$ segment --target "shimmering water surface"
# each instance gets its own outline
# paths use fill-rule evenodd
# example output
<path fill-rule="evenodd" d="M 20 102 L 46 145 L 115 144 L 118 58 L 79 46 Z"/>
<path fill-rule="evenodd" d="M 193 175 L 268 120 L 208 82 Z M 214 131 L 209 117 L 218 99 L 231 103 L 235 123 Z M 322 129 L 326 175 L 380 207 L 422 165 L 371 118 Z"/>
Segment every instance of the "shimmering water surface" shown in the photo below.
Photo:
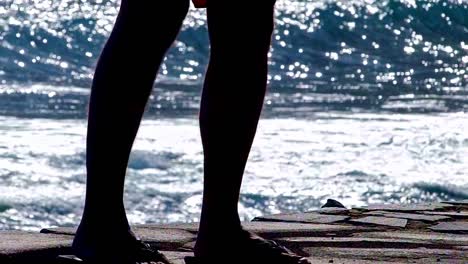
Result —
<path fill-rule="evenodd" d="M 246 219 L 265 213 L 315 209 L 328 198 L 335 198 L 350 206 L 379 202 L 413 202 L 468 198 L 467 156 L 468 152 L 467 122 L 468 96 L 468 2 L 463 0 L 414 1 L 409 0 L 299 1 L 277 1 L 276 24 L 270 56 L 269 92 L 259 130 L 247 169 L 240 205 L 242 217 Z M 82 208 L 84 187 L 84 148 L 87 100 L 94 66 L 117 13 L 118 1 L 92 0 L 2 0 L 0 4 L 0 200 L 0 229 L 35 229 L 52 225 L 72 225 L 78 222 Z M 192 9 L 176 42 L 164 61 L 129 165 L 126 199 L 128 212 L 132 223 L 197 221 L 202 191 L 202 156 L 196 119 L 203 76 L 208 59 L 209 45 L 207 38 L 205 11 Z M 242 77 L 242 68 L 236 72 Z"/>

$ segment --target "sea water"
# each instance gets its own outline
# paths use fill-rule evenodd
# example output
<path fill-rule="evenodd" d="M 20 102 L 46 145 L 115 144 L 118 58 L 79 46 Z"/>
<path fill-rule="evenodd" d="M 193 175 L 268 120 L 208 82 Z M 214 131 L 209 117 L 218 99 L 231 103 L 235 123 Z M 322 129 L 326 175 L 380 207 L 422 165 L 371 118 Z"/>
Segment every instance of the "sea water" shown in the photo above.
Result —
<path fill-rule="evenodd" d="M 262 214 L 313 210 L 329 198 L 335 198 L 349 207 L 377 203 L 409 203 L 468 198 L 468 5 L 465 0 L 415 0 L 289 1 L 278 0 L 276 11 L 276 26 L 269 58 L 269 89 L 258 131 L 245 174 L 239 209 L 243 221 Z M 35 0 L 2 0 L 0 7 L 0 229 L 36 230 L 50 226 L 73 226 L 79 222 L 83 205 L 85 185 L 85 150 L 87 105 L 94 66 L 118 12 L 119 1 L 97 0 Z M 178 38 L 164 60 L 130 159 L 126 184 L 125 202 L 130 221 L 134 223 L 189 222 L 198 220 L 202 193 L 203 160 L 197 120 L 201 88 L 209 54 L 205 11 L 191 9 Z"/>

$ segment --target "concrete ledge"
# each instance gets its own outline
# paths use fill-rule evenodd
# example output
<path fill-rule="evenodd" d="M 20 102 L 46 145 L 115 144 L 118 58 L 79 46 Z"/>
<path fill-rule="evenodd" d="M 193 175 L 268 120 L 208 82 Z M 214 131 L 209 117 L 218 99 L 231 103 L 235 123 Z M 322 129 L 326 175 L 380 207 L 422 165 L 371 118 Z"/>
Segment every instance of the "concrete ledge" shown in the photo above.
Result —
<path fill-rule="evenodd" d="M 466 201 L 410 205 L 371 205 L 365 208 L 325 208 L 312 212 L 272 215 L 255 218 L 256 221 L 243 223 L 245 228 L 266 238 L 275 240 L 300 254 L 308 256 L 312 263 L 334 263 L 359 264 L 384 263 L 468 263 L 468 205 Z M 60 254 L 71 254 L 70 248 L 76 228 L 46 228 L 39 233 L 16 231 L 0 231 L 0 264 L 6 264 L 56 264 L 55 257 Z M 190 224 L 140 225 L 132 227 L 135 233 L 146 242 L 161 249 L 166 256 L 176 264 L 182 264 L 185 256 L 191 255 L 199 223 L 188 223 Z M 229 241 L 220 241 L 220 243 L 229 243 Z"/>
<path fill-rule="evenodd" d="M 34 233 L 17 231 L 0 231 L 0 263 L 53 263 L 53 262 L 58 254 L 64 254 L 71 253 L 70 248 L 72 241 L 72 237 L 63 235 Z"/>

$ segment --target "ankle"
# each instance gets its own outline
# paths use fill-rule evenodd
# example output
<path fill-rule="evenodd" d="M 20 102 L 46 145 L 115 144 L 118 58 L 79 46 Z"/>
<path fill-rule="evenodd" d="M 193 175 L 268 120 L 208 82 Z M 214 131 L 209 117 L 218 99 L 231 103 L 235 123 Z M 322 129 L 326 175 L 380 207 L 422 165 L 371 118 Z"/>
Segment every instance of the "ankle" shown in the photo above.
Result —
<path fill-rule="evenodd" d="M 221 217 L 216 219 L 210 218 L 202 218 L 199 227 L 198 234 L 209 237 L 216 236 L 223 236 L 229 234 L 236 234 L 243 229 L 240 221 L 238 217 L 225 218 Z"/>
<path fill-rule="evenodd" d="M 227 238 L 235 238 L 241 235 L 244 230 L 240 224 L 215 224 L 217 225 L 207 226 L 200 225 L 200 228 L 198 232 L 197 238 L 196 245 L 202 245 L 203 247 L 207 246 L 211 247 L 214 246 L 219 245 L 219 241 L 223 241 Z"/>
<path fill-rule="evenodd" d="M 111 208 L 109 206 L 105 208 L 102 206 L 91 206 L 87 205 L 84 210 L 80 225 L 86 228 L 116 229 L 120 230 L 122 229 L 129 230 L 130 226 L 126 214 L 125 209 L 121 206 Z"/>
<path fill-rule="evenodd" d="M 116 221 L 112 219 L 108 221 L 96 220 L 91 219 L 83 218 L 76 232 L 76 237 L 80 237 L 82 239 L 89 240 L 110 239 L 114 239 L 121 240 L 135 237 L 135 235 L 132 231 L 127 221 Z"/>
<path fill-rule="evenodd" d="M 226 227 L 221 230 L 212 230 L 206 231 L 202 233 L 199 232 L 194 248 L 194 254 L 196 257 L 219 256 L 223 256 L 232 254 L 232 247 L 226 247 L 226 244 L 222 241 L 229 241 L 233 245 L 238 247 L 242 247 L 245 242 L 249 239 L 253 238 L 249 232 L 244 229 L 240 226 L 235 227 L 231 226 L 232 227 Z"/>

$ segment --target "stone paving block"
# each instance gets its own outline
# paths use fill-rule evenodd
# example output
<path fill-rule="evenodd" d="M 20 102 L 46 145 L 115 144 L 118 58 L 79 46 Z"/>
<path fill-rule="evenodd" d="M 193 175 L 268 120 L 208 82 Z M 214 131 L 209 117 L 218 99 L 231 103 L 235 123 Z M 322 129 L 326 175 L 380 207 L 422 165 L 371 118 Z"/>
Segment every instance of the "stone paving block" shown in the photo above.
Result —
<path fill-rule="evenodd" d="M 139 228 L 162 229 L 178 229 L 196 233 L 198 230 L 198 223 L 174 223 L 170 224 L 154 224 L 134 225 L 132 226 L 132 230 L 141 229 Z M 41 233 L 50 233 L 57 234 L 74 235 L 76 232 L 76 227 L 60 227 L 58 228 L 45 228 L 41 230 Z"/>
<path fill-rule="evenodd" d="M 338 258 L 358 260 L 368 260 L 377 261 L 374 263 L 379 263 L 382 261 L 391 261 L 405 263 L 436 263 L 440 262 L 451 263 L 465 263 L 468 259 L 468 253 L 462 250 L 423 248 L 410 248 L 403 250 L 399 248 L 352 248 L 316 247 L 304 247 L 303 251 L 313 257 L 326 258 Z M 423 259 L 425 262 L 417 262 Z"/>
<path fill-rule="evenodd" d="M 466 201 L 459 202 L 406 205 L 371 205 L 365 209 L 350 210 L 343 208 L 324 208 L 302 214 L 285 214 L 260 217 L 270 221 L 244 222 L 243 226 L 247 229 L 267 238 L 276 240 L 297 252 L 309 254 L 312 263 L 368 264 L 375 263 L 468 263 L 468 212 L 465 206 Z M 12 231 L 0 232 L 0 264 L 9 263 L 12 258 L 24 260 L 20 264 L 52 264 L 57 254 L 69 254 L 72 237 L 76 228 L 55 228 L 43 230 L 46 234 Z M 184 264 L 183 257 L 194 254 L 189 250 L 193 249 L 198 228 L 198 223 L 186 224 L 161 224 L 139 225 L 133 227 L 134 232 L 144 240 L 163 249 L 163 253 L 176 264 Z M 413 222 L 407 225 L 408 219 L 429 222 L 439 222 L 428 228 L 428 224 Z M 348 215 L 354 218 L 343 223 L 336 223 L 348 219 Z M 358 217 L 362 212 L 362 217 Z"/>
<path fill-rule="evenodd" d="M 132 226 L 132 230 L 136 232 L 141 232 L 139 231 L 140 229 L 142 233 L 143 232 L 148 229 L 159 230 L 171 229 L 172 230 L 182 230 L 194 233 L 196 233 L 198 229 L 198 224 L 169 224 L 165 225 L 157 224 L 151 225 L 153 224 L 148 224 L 146 225 L 136 225 Z M 74 235 L 76 232 L 76 227 L 61 227 L 57 228 L 45 228 L 41 230 L 41 233 L 52 234 Z"/>
<path fill-rule="evenodd" d="M 191 241 L 196 239 L 196 235 L 188 231 L 180 229 L 166 228 L 154 228 L 146 226 L 136 226 L 132 228 L 135 234 L 142 240 L 150 244 L 157 246 L 162 249 L 167 250 L 174 250 L 179 247 Z M 41 232 L 43 233 L 58 234 L 73 236 L 76 230 L 75 228 L 55 228 L 51 229 L 43 229 Z"/>
<path fill-rule="evenodd" d="M 248 230 L 259 234 L 266 237 L 277 237 L 288 236 L 307 235 L 314 236 L 325 235 L 330 233 L 334 233 L 338 234 L 343 233 L 347 234 L 364 231 L 371 231 L 375 229 L 371 227 L 364 227 L 333 224 L 335 225 L 323 224 L 311 224 L 284 222 L 244 222 L 243 227 Z M 174 230 L 180 230 L 195 233 L 198 227 L 197 223 L 192 224 L 150 225 L 141 225 L 133 226 L 132 229 L 138 234 L 139 230 L 143 229 L 161 230 L 169 229 Z M 40 232 L 58 234 L 73 235 L 76 229 L 74 228 L 53 228 L 49 229 L 44 229 Z"/>
<path fill-rule="evenodd" d="M 168 251 L 160 251 L 174 264 L 185 264 L 184 259 L 185 256 L 193 256 L 193 253 L 189 252 Z M 57 261 L 48 263 L 46 264 L 76 264 L 76 261 L 72 260 L 64 259 L 58 259 Z M 140 262 L 138 263 L 145 264 L 153 264 L 156 262 Z M 102 264 L 109 264 L 107 263 L 99 263 Z M 73 257 L 75 256 L 71 256 L 69 257 Z"/>
<path fill-rule="evenodd" d="M 369 217 L 364 217 L 362 218 L 349 220 L 350 223 L 369 224 L 385 226 L 392 227 L 399 227 L 403 228 L 407 226 L 407 221 L 406 219 L 394 218 L 383 217 L 375 216 L 367 216 Z"/>
<path fill-rule="evenodd" d="M 195 222 L 191 223 L 180 223 L 160 224 L 153 224 L 135 225 L 131 227 L 134 228 L 147 228 L 172 229 L 179 229 L 184 230 L 195 233 L 197 232 L 199 227 L 199 223 L 198 222 Z"/>
<path fill-rule="evenodd" d="M 443 222 L 429 228 L 432 229 L 430 230 L 441 232 L 445 232 L 464 233 L 468 233 L 468 222 L 457 221 L 455 222 Z"/>
<path fill-rule="evenodd" d="M 424 211 L 420 213 L 422 213 L 428 215 L 435 215 L 448 216 L 454 218 L 459 218 L 463 219 L 464 218 L 468 218 L 468 211 L 460 211 L 440 212 Z"/>
<path fill-rule="evenodd" d="M 327 258 L 309 257 L 308 260 L 313 264 L 409 264 L 407 263 L 418 264 L 466 264 L 466 259 L 438 258 L 432 258 L 426 257 L 410 259 L 402 258 L 398 259 L 386 260 L 387 261 L 381 260 L 375 260 L 357 259 L 341 258 L 331 257 Z"/>
<path fill-rule="evenodd" d="M 188 242 L 196 240 L 196 235 L 187 231 L 179 229 L 162 229 L 140 228 L 135 228 L 135 234 L 139 237 L 144 241 L 152 245 L 154 245 L 163 250 L 177 250 L 177 248 L 182 246 Z"/>
<path fill-rule="evenodd" d="M 160 251 L 174 264 L 185 264 L 184 259 L 184 257 L 189 256 L 193 256 L 193 254 L 192 252 L 188 252 L 170 251 Z"/>
<path fill-rule="evenodd" d="M 436 222 L 438 221 L 451 219 L 450 217 L 441 215 L 426 215 L 422 214 L 404 213 L 396 212 L 376 211 L 372 211 L 368 212 L 365 212 L 364 215 L 368 215 L 381 216 L 393 218 L 399 218 L 411 220 L 415 220 L 427 222 Z"/>
<path fill-rule="evenodd" d="M 61 254 L 66 254 L 70 253 L 70 248 L 72 241 L 70 236 L 47 234 L 17 231 L 0 231 L 0 263 L 26 262 L 31 261 L 43 263 L 54 260 L 56 255 Z"/>
<path fill-rule="evenodd" d="M 371 227 L 363 227 L 346 225 L 332 224 L 334 225 L 322 224 L 310 224 L 298 223 L 276 222 L 249 222 L 242 225 L 248 230 L 269 238 L 291 236 L 319 236 L 331 234 L 348 234 L 356 232 L 368 231 L 372 231 L 374 229 Z"/>
<path fill-rule="evenodd" d="M 59 235 L 49 234 L 51 235 L 37 233 L 33 232 L 11 231 L 1 231 L 0 236 L 1 236 L 0 243 L 0 254 L 7 254 L 18 253 L 28 251 L 47 249 L 54 248 L 65 248 L 71 246 L 72 241 L 70 236 Z"/>
<path fill-rule="evenodd" d="M 372 260 L 358 259 L 336 258 L 327 258 L 309 257 L 308 260 L 313 264 L 377 264 L 375 263 L 382 264 L 405 264 L 409 263 L 424 264 L 432 264 L 433 259 L 430 258 L 414 259 L 410 261 L 403 259 L 399 261 L 393 260 L 389 261 L 385 261 L 379 260 L 380 261 Z M 443 259 L 438 259 L 436 264 L 467 264 L 463 260 Z"/>
<path fill-rule="evenodd" d="M 377 204 L 371 205 L 361 208 L 355 208 L 357 209 L 361 209 L 369 211 L 394 211 L 407 212 L 426 211 L 430 211 L 443 209 L 453 207 L 453 205 L 440 203 L 430 203 L 426 204 Z"/>
<path fill-rule="evenodd" d="M 381 232 L 371 232 L 357 233 L 353 234 L 353 237 L 374 238 L 389 238 L 411 240 L 416 241 L 420 241 L 437 244 L 440 244 L 448 246 L 468 246 L 468 236 L 464 235 L 447 233 L 423 232 L 425 233 L 412 231 L 413 232 L 402 232 L 386 231 Z"/>
<path fill-rule="evenodd" d="M 349 216 L 337 215 L 333 215 L 323 214 L 312 212 L 307 212 L 309 213 L 287 214 L 268 215 L 266 216 L 257 217 L 252 221 L 270 221 L 291 222 L 306 223 L 327 224 L 341 222 L 350 218 Z"/>
<path fill-rule="evenodd" d="M 468 206 L 468 199 L 464 199 L 466 200 L 456 201 L 445 201 L 441 203 L 444 203 L 453 205 L 457 205 Z"/>
<path fill-rule="evenodd" d="M 314 235 L 321 235 L 329 233 L 341 233 L 339 232 L 349 233 L 365 231 L 372 231 L 373 227 L 361 227 L 335 224 L 331 225 L 327 224 L 309 224 L 303 223 L 281 222 L 262 222 L 256 221 L 254 222 L 243 222 L 242 225 L 246 230 L 270 237 L 283 236 L 294 236 L 303 234 Z M 198 227 L 198 222 L 193 224 L 176 224 L 168 225 L 172 228 L 180 229 L 192 232 L 196 232 Z M 135 227 L 156 228 L 167 228 L 167 225 L 143 225 Z"/>
<path fill-rule="evenodd" d="M 287 246 L 300 247 L 334 247 L 357 248 L 400 248 L 404 249 L 409 248 L 417 248 L 424 247 L 431 248 L 439 246 L 428 241 L 419 241 L 410 239 L 392 238 L 379 238 L 357 237 L 286 237 L 278 239 L 278 241 Z"/>

